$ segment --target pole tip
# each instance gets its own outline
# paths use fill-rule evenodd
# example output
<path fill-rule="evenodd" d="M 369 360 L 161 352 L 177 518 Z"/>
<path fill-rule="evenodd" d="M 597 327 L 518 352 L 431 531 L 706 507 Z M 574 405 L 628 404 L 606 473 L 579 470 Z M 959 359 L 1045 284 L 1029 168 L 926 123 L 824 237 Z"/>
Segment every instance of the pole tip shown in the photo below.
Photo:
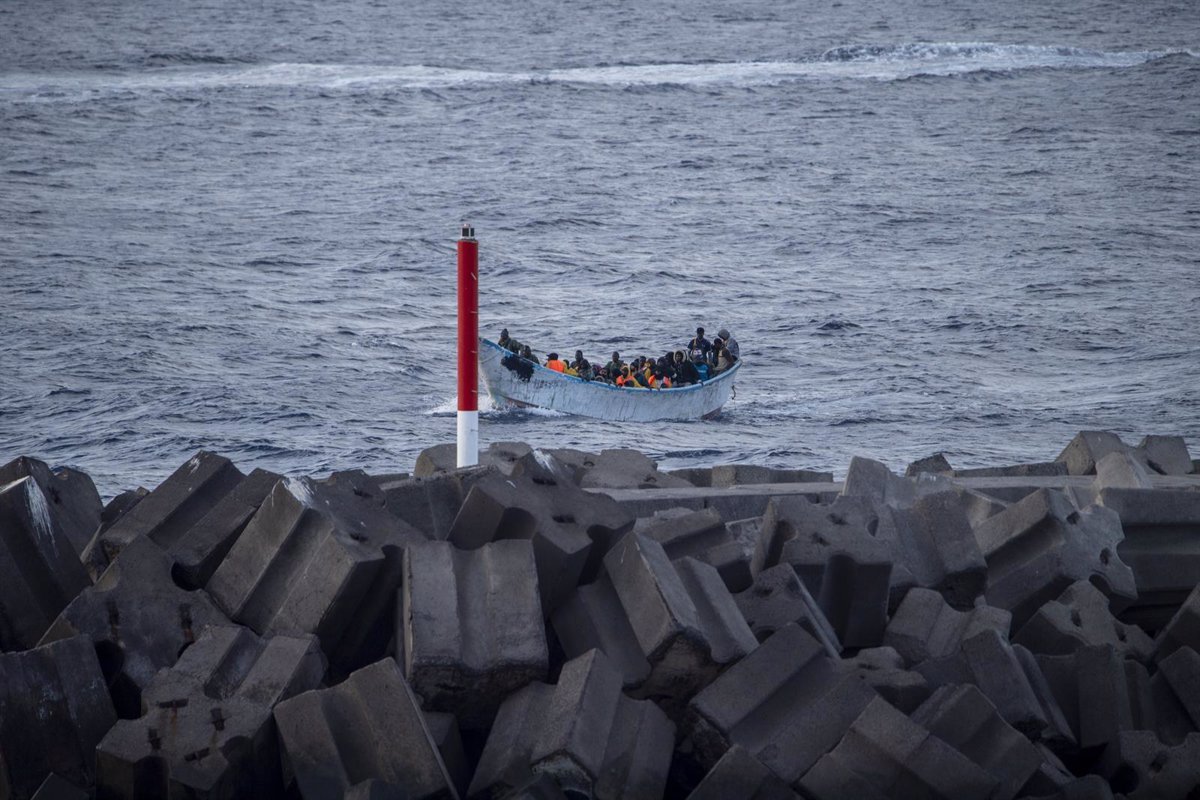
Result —
<path fill-rule="evenodd" d="M 466 239 L 471 239 L 475 238 L 474 228 L 469 223 L 464 221 L 461 225 L 461 238 Z"/>

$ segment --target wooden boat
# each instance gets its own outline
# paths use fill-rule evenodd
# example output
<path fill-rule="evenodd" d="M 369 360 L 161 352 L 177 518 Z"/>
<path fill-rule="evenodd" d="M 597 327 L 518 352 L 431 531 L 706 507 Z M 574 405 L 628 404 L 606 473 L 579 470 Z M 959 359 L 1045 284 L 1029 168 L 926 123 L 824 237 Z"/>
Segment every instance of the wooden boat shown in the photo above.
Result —
<path fill-rule="evenodd" d="M 535 407 L 611 421 L 649 421 L 698 419 L 715 416 L 734 394 L 734 379 L 741 366 L 741 361 L 712 379 L 698 384 L 668 389 L 625 388 L 563 374 L 522 358 L 487 339 L 481 339 L 479 353 L 480 369 L 488 392 L 497 407 Z"/>

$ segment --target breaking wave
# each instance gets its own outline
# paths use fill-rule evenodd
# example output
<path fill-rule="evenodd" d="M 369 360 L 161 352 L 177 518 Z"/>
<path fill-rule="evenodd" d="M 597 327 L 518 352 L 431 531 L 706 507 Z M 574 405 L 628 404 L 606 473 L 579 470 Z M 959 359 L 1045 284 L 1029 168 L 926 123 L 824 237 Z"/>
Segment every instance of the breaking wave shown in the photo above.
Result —
<path fill-rule="evenodd" d="M 600 66 L 514 72 L 463 69 L 422 65 L 322 64 L 290 63 L 246 65 L 211 57 L 184 65 L 129 72 L 59 74 L 15 73 L 0 77 L 0 90 L 55 99 L 67 94 L 277 87 L 307 87 L 317 89 L 411 89 L 470 88 L 510 84 L 565 84 L 611 86 L 759 86 L 806 80 L 901 80 L 921 75 L 945 77 L 980 72 L 1010 72 L 1039 69 L 1122 69 L 1177 55 L 1198 56 L 1191 50 L 1097 51 L 1064 46 L 1006 45 L 987 43 L 912 43 L 888 46 L 854 45 L 832 48 L 817 56 L 793 61 L 678 63 Z"/>

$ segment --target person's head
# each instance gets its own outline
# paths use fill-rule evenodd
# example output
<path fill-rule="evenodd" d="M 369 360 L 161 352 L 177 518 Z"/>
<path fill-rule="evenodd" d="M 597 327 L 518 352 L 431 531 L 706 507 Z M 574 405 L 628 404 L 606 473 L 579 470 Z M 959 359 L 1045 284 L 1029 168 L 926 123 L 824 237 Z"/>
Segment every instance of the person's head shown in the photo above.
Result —
<path fill-rule="evenodd" d="M 621 374 L 625 377 L 629 377 L 630 373 L 630 367 L 627 365 L 623 365 L 621 368 Z"/>
<path fill-rule="evenodd" d="M 717 334 L 720 340 L 727 342 L 730 338 L 730 332 L 726 329 L 722 328 Z"/>
<path fill-rule="evenodd" d="M 723 340 L 719 338 L 715 338 L 713 342 L 713 350 L 718 351 L 722 350 L 724 346 Z"/>
<path fill-rule="evenodd" d="M 554 361 L 558 360 L 558 354 L 553 352 L 548 354 L 547 361 Z"/>
<path fill-rule="evenodd" d="M 674 361 L 677 363 L 682 363 L 684 360 L 684 355 L 683 351 L 675 351 L 674 356 Z"/>
<path fill-rule="evenodd" d="M 575 354 L 575 359 L 577 362 L 583 360 L 583 355 L 581 350 L 577 350 Z"/>
<path fill-rule="evenodd" d="M 507 340 L 509 337 L 509 332 L 507 328 L 504 328 L 500 333 L 500 340 Z"/>
<path fill-rule="evenodd" d="M 612 361 L 616 363 L 620 363 L 620 355 L 618 351 L 613 351 L 612 356 Z"/>
<path fill-rule="evenodd" d="M 703 338 L 705 333 L 704 327 L 697 327 L 696 334 L 697 338 Z"/>
<path fill-rule="evenodd" d="M 527 345 L 523 345 L 522 355 L 526 357 L 532 357 L 531 346 Z"/>

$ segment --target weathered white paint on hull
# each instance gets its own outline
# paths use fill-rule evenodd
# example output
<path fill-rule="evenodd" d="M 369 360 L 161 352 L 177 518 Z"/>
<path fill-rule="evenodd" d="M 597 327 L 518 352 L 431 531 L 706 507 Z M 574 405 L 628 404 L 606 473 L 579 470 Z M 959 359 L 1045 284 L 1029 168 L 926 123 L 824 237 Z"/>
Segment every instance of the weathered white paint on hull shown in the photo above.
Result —
<path fill-rule="evenodd" d="M 662 390 L 624 388 L 565 375 L 531 362 L 526 362 L 533 370 L 527 381 L 500 362 L 510 353 L 489 340 L 481 339 L 479 353 L 481 372 L 486 387 L 495 405 L 534 406 L 571 414 L 613 421 L 653 421 L 698 419 L 716 414 L 732 396 L 735 376 L 741 366 L 740 360 L 733 368 L 702 384 Z"/>

